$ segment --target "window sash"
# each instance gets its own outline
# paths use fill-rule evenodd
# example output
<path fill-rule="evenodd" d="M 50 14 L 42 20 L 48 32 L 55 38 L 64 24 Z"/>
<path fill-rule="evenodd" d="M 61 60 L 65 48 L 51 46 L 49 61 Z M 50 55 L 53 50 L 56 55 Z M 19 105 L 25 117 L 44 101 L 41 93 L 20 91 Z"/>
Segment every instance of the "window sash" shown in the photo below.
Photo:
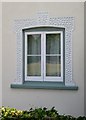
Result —
<path fill-rule="evenodd" d="M 56 31 L 58 32 L 54 31 L 52 32 L 44 32 L 44 49 L 45 47 L 44 52 L 44 81 L 51 81 L 56 82 L 54 81 L 59 82 L 63 82 L 63 32 L 61 31 Z M 48 56 L 48 55 L 51 56 L 55 56 L 56 55 L 56 56 L 60 55 L 61 57 L 61 77 L 55 76 L 46 76 L 46 56 Z M 61 54 L 48 54 L 46 55 L 46 34 L 57 34 L 60 33 L 61 37 Z"/>
<path fill-rule="evenodd" d="M 43 64 L 42 66 L 43 62 L 43 58 L 42 53 L 43 55 L 42 51 L 43 51 L 41 47 L 41 54 L 39 55 L 40 54 L 36 55 L 32 54 L 33 55 L 28 55 L 27 52 L 27 37 L 28 35 L 39 34 L 41 35 L 41 45 L 42 47 L 42 42 L 43 36 L 41 32 L 25 32 L 25 81 L 42 81 L 43 77 L 43 71 L 42 73 L 43 69 Z M 27 76 L 27 56 L 41 56 L 41 76 Z"/>
<path fill-rule="evenodd" d="M 49 32 L 46 31 L 42 32 L 25 32 L 25 81 L 50 81 L 55 82 L 53 81 L 59 82 L 63 82 L 63 32 L 61 31 L 55 31 Z M 27 52 L 27 37 L 28 35 L 32 35 L 33 34 L 40 34 L 41 36 L 41 55 L 34 55 L 37 56 L 41 56 L 41 76 L 27 76 L 27 56 L 35 56 L 33 55 L 28 55 Z M 59 76 L 46 76 L 46 56 L 55 56 L 56 55 L 56 57 L 59 56 L 61 57 L 61 76 L 57 77 Z M 61 54 L 50 54 L 46 54 L 46 34 L 58 34 L 59 33 L 61 37 L 60 36 L 61 40 Z"/>

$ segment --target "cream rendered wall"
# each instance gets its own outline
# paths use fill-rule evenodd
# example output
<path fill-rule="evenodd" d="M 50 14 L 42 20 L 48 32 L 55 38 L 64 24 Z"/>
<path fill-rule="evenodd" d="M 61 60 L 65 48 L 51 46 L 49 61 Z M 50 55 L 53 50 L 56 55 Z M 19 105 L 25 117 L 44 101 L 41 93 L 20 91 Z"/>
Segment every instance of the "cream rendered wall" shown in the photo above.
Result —
<path fill-rule="evenodd" d="M 58 111 L 63 114 L 70 114 L 76 116 L 80 115 L 84 115 L 84 3 L 51 3 L 47 2 L 49 3 L 3 3 L 3 9 L 2 13 L 3 23 L 3 31 L 2 29 L 3 35 L 3 42 L 2 40 L 3 48 L 3 83 L 2 85 L 3 89 L 3 93 L 2 98 L 4 107 L 5 106 L 15 107 L 18 109 L 28 109 L 31 107 L 43 107 L 45 106 L 49 108 L 55 106 Z M 16 35 L 13 27 L 15 18 L 16 19 L 26 19 L 35 15 L 37 11 L 47 11 L 51 17 L 64 17 L 71 16 L 75 17 L 75 29 L 73 33 L 73 42 L 72 40 L 73 46 L 73 78 L 77 85 L 78 85 L 79 89 L 78 91 L 62 90 L 54 90 L 26 89 L 14 89 L 10 88 L 10 84 L 13 82 L 16 77 Z"/>
<path fill-rule="evenodd" d="M 0 1 L 0 108 L 2 105 L 2 3 Z"/>

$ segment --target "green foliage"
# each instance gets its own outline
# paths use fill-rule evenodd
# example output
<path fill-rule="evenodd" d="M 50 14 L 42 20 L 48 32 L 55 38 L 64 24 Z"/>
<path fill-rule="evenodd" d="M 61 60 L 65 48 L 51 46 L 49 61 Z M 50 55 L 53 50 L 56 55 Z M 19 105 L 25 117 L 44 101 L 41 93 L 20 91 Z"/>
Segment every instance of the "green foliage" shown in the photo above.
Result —
<path fill-rule="evenodd" d="M 26 111 L 16 110 L 18 109 L 6 107 L 2 107 L 1 109 L 0 107 L 0 116 L 1 120 L 86 120 L 86 117 L 85 116 L 81 117 L 83 116 L 79 116 L 78 118 L 73 117 L 69 115 L 59 115 L 57 111 L 54 107 L 50 109 L 44 108 L 46 107 L 42 108 L 37 108 L 33 109 L 31 108 L 30 110 Z"/>

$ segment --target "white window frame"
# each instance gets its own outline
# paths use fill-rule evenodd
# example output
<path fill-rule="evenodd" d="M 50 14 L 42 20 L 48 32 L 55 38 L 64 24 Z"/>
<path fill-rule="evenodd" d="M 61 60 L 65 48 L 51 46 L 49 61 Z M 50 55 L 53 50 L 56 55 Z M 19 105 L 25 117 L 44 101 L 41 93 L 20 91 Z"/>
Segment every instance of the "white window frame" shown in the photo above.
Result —
<path fill-rule="evenodd" d="M 53 34 L 60 33 L 61 35 L 61 77 L 50 77 L 46 76 L 46 55 L 45 57 L 46 53 L 46 46 L 45 46 L 44 47 L 44 55 L 45 53 L 44 58 L 45 56 L 44 61 L 44 81 L 48 81 L 59 82 L 63 82 L 63 32 L 61 31 L 52 31 L 50 32 L 45 32 L 45 35 L 47 34 Z M 44 45 L 46 45 L 46 36 L 45 36 L 44 40 L 45 40 L 44 43 Z"/>
<path fill-rule="evenodd" d="M 57 82 L 63 82 L 63 31 L 49 31 L 51 32 L 46 31 L 43 31 L 39 32 L 25 32 L 25 81 L 42 81 Z M 46 76 L 46 34 L 57 34 L 58 32 L 61 36 L 61 77 L 55 76 L 57 77 L 50 76 Z M 41 36 L 41 76 L 27 76 L 27 36 L 29 35 L 33 35 L 34 34 L 40 34 Z"/>

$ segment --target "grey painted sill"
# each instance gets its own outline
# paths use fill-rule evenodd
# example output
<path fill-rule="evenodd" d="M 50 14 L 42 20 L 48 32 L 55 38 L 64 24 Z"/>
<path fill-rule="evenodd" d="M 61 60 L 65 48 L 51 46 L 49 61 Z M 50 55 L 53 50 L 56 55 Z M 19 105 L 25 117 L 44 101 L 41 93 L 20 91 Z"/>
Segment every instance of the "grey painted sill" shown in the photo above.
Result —
<path fill-rule="evenodd" d="M 37 82 L 34 81 L 32 82 L 25 82 L 22 84 L 11 84 L 11 88 L 24 89 L 50 89 L 55 90 L 53 89 L 60 90 L 78 90 L 78 86 L 65 86 L 64 83 L 52 82 L 39 82 L 35 81 Z"/>

